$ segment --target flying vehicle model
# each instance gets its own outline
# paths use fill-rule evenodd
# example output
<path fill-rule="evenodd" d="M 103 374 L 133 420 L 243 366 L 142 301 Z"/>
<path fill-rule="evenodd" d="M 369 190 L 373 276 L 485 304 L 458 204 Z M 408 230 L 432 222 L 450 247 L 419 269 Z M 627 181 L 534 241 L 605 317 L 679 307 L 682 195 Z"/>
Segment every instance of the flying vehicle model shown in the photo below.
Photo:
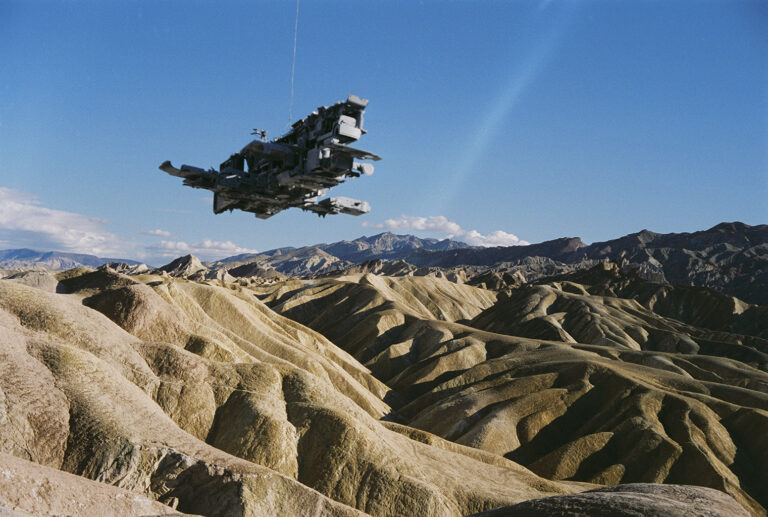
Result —
<path fill-rule="evenodd" d="M 302 120 L 295 122 L 288 133 L 271 141 L 266 140 L 266 131 L 253 130 L 259 137 L 221 163 L 220 171 L 183 165 L 178 170 L 168 160 L 158 167 L 170 175 L 184 178 L 184 185 L 214 191 L 213 210 L 216 214 L 235 209 L 252 212 L 259 218 L 266 219 L 287 208 L 296 207 L 322 215 L 341 213 L 355 215 L 367 213 L 371 206 L 366 202 L 343 197 L 319 199 L 331 188 L 350 178 L 373 174 L 373 165 L 357 160 L 380 160 L 379 155 L 347 146 L 367 132 L 363 128 L 363 114 L 369 101 L 350 94 L 347 100 L 328 107 L 321 107 Z"/>

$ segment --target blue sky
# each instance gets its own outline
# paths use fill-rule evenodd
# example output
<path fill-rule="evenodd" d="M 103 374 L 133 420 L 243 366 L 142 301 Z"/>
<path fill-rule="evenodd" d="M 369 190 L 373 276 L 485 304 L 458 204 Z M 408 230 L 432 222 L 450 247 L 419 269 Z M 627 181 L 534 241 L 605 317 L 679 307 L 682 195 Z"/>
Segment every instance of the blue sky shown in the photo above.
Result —
<path fill-rule="evenodd" d="M 251 127 L 267 128 L 274 137 L 286 130 L 290 100 L 290 77 L 296 3 L 292 1 L 194 2 L 5 1 L 0 7 L 0 248 L 28 247 L 140 258 L 156 264 L 190 251 L 209 259 L 246 251 L 350 239 L 387 230 L 441 238 L 451 235 L 477 244 L 502 244 L 578 235 L 588 242 L 610 239 L 645 228 L 661 232 L 696 231 L 732 219 L 758 225 L 768 220 L 768 3 L 729 1 L 403 1 L 375 2 L 304 0 L 300 3 L 293 119 L 354 93 L 370 100 L 361 147 L 382 155 L 374 176 L 351 180 L 331 192 L 371 202 L 369 215 L 321 217 L 291 209 L 263 222 L 246 213 L 212 214 L 209 193 L 188 188 L 156 168 L 164 161 L 214 167 L 249 141 Z"/>

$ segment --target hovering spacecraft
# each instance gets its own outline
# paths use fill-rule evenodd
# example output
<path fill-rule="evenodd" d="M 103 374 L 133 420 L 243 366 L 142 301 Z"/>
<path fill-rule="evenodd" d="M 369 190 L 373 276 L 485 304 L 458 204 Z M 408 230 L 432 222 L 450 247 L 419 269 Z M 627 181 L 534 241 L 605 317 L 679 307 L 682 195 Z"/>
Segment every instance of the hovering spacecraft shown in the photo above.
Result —
<path fill-rule="evenodd" d="M 266 219 L 287 208 L 295 207 L 322 215 L 341 213 L 355 215 L 367 213 L 371 206 L 366 202 L 343 197 L 332 197 L 318 200 L 331 188 L 350 178 L 373 174 L 373 165 L 358 160 L 380 160 L 379 155 L 347 146 L 367 132 L 363 128 L 363 114 L 369 101 L 350 94 L 347 100 L 328 107 L 321 107 L 305 118 L 293 124 L 289 132 L 269 142 L 266 137 L 266 131 L 253 130 L 260 137 L 246 145 L 241 151 L 232 155 L 220 165 L 220 171 L 183 165 L 178 170 L 168 160 L 158 167 L 169 175 L 184 178 L 184 185 L 214 191 L 213 210 L 216 214 L 235 209 L 252 212 L 259 218 Z"/>

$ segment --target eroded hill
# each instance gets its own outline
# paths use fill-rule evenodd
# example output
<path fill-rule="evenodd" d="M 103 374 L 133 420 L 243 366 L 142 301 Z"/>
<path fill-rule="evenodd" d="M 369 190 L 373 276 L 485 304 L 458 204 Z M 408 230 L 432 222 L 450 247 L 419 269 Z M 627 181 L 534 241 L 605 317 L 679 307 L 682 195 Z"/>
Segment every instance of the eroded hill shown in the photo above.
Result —
<path fill-rule="evenodd" d="M 141 270 L 79 269 L 59 273 L 27 272 L 0 280 L 0 337 L 3 343 L 0 382 L 0 465 L 17 480 L 0 497 L 0 509 L 42 513 L 69 513 L 73 490 L 94 499 L 133 493 L 132 503 L 109 510 L 115 515 L 173 512 L 212 515 L 469 515 L 474 513 L 544 515 L 577 508 L 594 515 L 764 515 L 768 490 L 768 386 L 764 308 L 705 289 L 655 284 L 608 263 L 527 284 L 521 276 L 487 276 L 475 286 L 431 272 L 419 277 L 408 267 L 379 263 L 324 278 L 298 280 L 272 275 L 267 283 L 221 275 L 189 257 L 155 274 Z M 46 499 L 23 497 L 36 475 L 54 487 Z M 499 291 L 482 288 L 498 279 Z"/>
<path fill-rule="evenodd" d="M 358 359 L 399 395 L 398 421 L 462 444 L 509 458 L 548 478 L 606 484 L 642 482 L 694 484 L 726 491 L 755 514 L 763 514 L 768 490 L 766 441 L 756 429 L 768 429 L 768 383 L 764 309 L 709 290 L 656 284 L 620 272 L 617 265 L 603 264 L 591 270 L 511 290 L 483 309 L 469 292 L 463 296 L 479 313 L 468 320 L 465 314 L 437 318 L 377 290 L 373 284 L 343 278 L 278 285 L 267 291 L 264 301 L 279 312 L 319 330 Z M 452 307 L 453 297 L 433 297 L 434 304 Z M 404 288 L 414 279 L 388 279 Z M 442 279 L 421 279 L 438 284 L 450 284 Z"/>
<path fill-rule="evenodd" d="M 317 333 L 271 311 L 249 291 L 152 276 L 130 278 L 111 271 L 78 270 L 59 277 L 53 294 L 12 279 L 0 281 L 0 322 L 4 344 L 1 383 L 5 410 L 2 421 L 2 450 L 44 466 L 62 470 L 157 499 L 182 511 L 210 515 L 354 515 L 358 510 L 373 515 L 463 515 L 542 496 L 584 490 L 583 486 L 548 481 L 509 460 L 386 422 L 390 390 L 350 356 Z"/>

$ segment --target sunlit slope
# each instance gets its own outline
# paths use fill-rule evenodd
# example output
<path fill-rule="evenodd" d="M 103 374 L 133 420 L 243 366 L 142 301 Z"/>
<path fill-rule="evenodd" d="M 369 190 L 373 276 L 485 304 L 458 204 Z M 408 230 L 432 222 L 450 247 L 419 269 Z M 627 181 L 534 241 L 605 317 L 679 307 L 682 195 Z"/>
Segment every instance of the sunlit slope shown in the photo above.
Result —
<path fill-rule="evenodd" d="M 27 517 L 43 515 L 97 515 L 105 517 L 144 516 L 162 516 L 171 517 L 189 515 L 176 512 L 170 507 L 134 492 L 93 481 L 5 453 L 0 453 L 0 515 L 7 517 Z"/>
<path fill-rule="evenodd" d="M 674 319 L 692 326 L 714 331 L 718 331 L 741 335 L 741 341 L 745 337 L 768 337 L 768 307 L 746 303 L 739 299 L 712 289 L 696 286 L 676 285 L 654 282 L 642 278 L 632 266 L 626 266 L 628 270 L 623 270 L 614 263 L 604 263 L 592 268 L 550 278 L 544 281 L 550 284 L 564 286 L 570 284 L 580 284 L 582 290 L 592 295 L 631 299 L 635 300 L 647 309 L 658 315 Z"/>
<path fill-rule="evenodd" d="M 703 485 L 724 490 L 758 514 L 762 511 L 752 498 L 764 504 L 766 455 L 765 430 L 768 426 L 768 397 L 764 392 L 768 379 L 764 373 L 726 359 L 619 350 L 596 346 L 544 345 L 535 350 L 521 349 L 480 363 L 436 387 L 399 410 L 407 423 L 455 441 L 509 457 L 546 477 L 587 481 L 602 484 L 626 482 L 660 482 Z"/>
<path fill-rule="evenodd" d="M 341 279 L 336 283 L 292 283 L 274 287 L 265 300 L 277 310 L 328 335 L 334 342 L 354 355 L 401 396 L 397 414 L 401 421 L 459 443 L 511 458 L 547 478 L 576 480 L 604 484 L 650 482 L 694 484 L 724 490 L 755 514 L 763 514 L 768 492 L 768 376 L 765 372 L 764 338 L 698 327 L 657 314 L 634 299 L 620 297 L 606 288 L 563 281 L 513 290 L 466 325 L 434 319 L 387 295 L 385 289 L 373 294 L 374 282 L 355 284 Z M 684 311 L 691 322 L 713 321 L 722 299 L 703 296 L 698 304 L 690 299 Z M 669 287 L 665 299 L 682 296 Z M 384 279 L 387 286 L 404 278 Z M 738 300 L 733 307 L 745 308 Z"/>
<path fill-rule="evenodd" d="M 375 375 L 386 383 L 423 357 L 428 357 L 446 349 L 444 333 L 451 334 L 452 321 L 470 319 L 493 305 L 498 295 L 494 292 L 433 277 L 381 277 L 369 274 L 328 279 L 305 281 L 290 281 L 267 288 L 264 301 L 276 311 L 320 332 L 370 368 Z M 415 338 L 419 342 L 419 347 L 412 347 Z"/>
<path fill-rule="evenodd" d="M 0 325 L 4 346 L 0 386 L 7 410 L 1 422 L 0 451 L 156 498 L 183 511 L 212 515 L 353 515 L 358 510 L 374 515 L 464 515 L 547 495 L 577 491 L 583 487 L 545 480 L 505 458 L 434 437 L 414 439 L 411 429 L 378 420 L 389 412 L 387 387 L 372 377 L 357 361 L 314 332 L 271 312 L 253 293 L 159 277 L 138 277 L 148 284 L 108 271 L 77 271 L 61 277 L 55 294 L 14 282 L 0 280 Z"/>
<path fill-rule="evenodd" d="M 761 368 L 768 366 L 768 339 L 759 337 L 696 327 L 671 318 L 662 316 L 643 306 L 638 300 L 618 297 L 590 294 L 583 285 L 568 282 L 526 287 L 514 290 L 495 305 L 475 318 L 468 324 L 479 329 L 511 335 L 575 343 L 597 344 L 639 350 L 651 350 L 689 354 L 702 354 L 730 357 Z M 704 298 L 691 317 L 706 320 L 715 317 L 707 314 L 713 309 Z M 701 311 L 701 315 L 695 314 L 696 310 Z"/>
<path fill-rule="evenodd" d="M 184 430 L 165 413 L 154 399 L 162 400 L 164 392 L 180 380 L 169 378 L 144 358 L 140 342 L 97 312 L 80 305 L 77 300 L 6 282 L 0 282 L 0 330 L 3 342 L 0 383 L 3 396 L 2 451 L 46 466 L 60 469 L 152 497 L 169 504 L 178 503 L 178 510 L 211 515 L 261 515 L 280 512 L 301 513 L 308 509 L 315 513 L 355 515 L 352 509 L 331 500 L 270 468 L 237 458 L 205 443 Z M 201 396 L 176 384 L 176 391 L 197 409 Z M 207 391 L 215 404 L 213 388 L 201 385 L 192 387 Z M 220 387 L 217 394 L 223 399 L 231 388 Z M 263 497 L 266 492 L 273 494 L 268 500 Z M 193 355 L 180 350 L 179 355 Z"/>
<path fill-rule="evenodd" d="M 468 320 L 494 304 L 497 296 L 495 292 L 467 285 L 459 284 L 435 277 L 416 277 L 412 276 L 394 277 L 381 276 L 366 273 L 315 280 L 298 280 L 288 281 L 271 288 L 264 288 L 269 295 L 264 301 L 271 306 L 278 306 L 283 313 L 288 313 L 295 307 L 304 306 L 319 295 L 332 303 L 345 303 L 348 293 L 354 293 L 357 298 L 356 303 L 364 309 L 388 303 L 392 307 L 403 312 L 424 318 L 447 321 Z"/>

